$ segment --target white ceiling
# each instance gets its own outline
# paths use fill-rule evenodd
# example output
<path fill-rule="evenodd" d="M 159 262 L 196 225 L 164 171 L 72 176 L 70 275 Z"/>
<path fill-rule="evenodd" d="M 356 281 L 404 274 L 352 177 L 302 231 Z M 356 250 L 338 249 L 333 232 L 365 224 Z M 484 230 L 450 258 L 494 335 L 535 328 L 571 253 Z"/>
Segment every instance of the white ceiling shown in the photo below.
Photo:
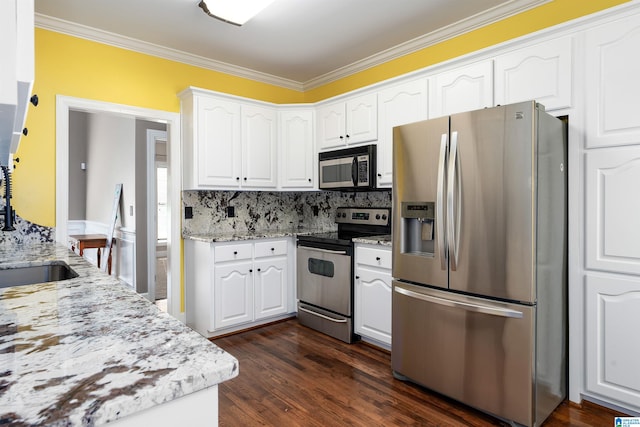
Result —
<path fill-rule="evenodd" d="M 200 66 L 300 90 L 309 89 L 497 20 L 539 5 L 550 0 L 277 0 L 243 26 L 237 27 L 207 16 L 198 6 L 199 0 L 35 0 L 37 26 Z"/>

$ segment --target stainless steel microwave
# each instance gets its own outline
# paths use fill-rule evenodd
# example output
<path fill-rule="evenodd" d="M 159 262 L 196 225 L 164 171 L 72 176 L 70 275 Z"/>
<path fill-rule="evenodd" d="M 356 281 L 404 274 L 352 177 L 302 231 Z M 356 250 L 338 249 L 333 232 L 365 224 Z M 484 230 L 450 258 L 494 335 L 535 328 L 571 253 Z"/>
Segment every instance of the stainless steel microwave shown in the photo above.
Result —
<path fill-rule="evenodd" d="M 362 146 L 325 152 L 319 153 L 319 188 L 326 190 L 356 191 L 371 190 L 376 188 L 376 145 Z"/>

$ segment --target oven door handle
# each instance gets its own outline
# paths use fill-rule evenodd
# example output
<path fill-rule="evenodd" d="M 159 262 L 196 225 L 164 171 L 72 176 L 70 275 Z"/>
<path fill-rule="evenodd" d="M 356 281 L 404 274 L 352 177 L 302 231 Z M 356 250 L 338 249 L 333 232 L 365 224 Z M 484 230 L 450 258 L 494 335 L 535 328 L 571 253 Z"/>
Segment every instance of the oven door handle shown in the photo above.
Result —
<path fill-rule="evenodd" d="M 338 323 L 347 323 L 347 319 L 335 319 L 325 315 L 306 309 L 302 307 L 298 307 L 298 310 L 305 312 L 309 314 L 314 315 L 333 322 Z"/>
<path fill-rule="evenodd" d="M 347 251 L 340 251 L 325 249 L 318 248 L 306 246 L 299 246 L 299 248 L 303 248 L 307 250 L 320 252 L 325 253 L 340 255 L 347 255 Z"/>

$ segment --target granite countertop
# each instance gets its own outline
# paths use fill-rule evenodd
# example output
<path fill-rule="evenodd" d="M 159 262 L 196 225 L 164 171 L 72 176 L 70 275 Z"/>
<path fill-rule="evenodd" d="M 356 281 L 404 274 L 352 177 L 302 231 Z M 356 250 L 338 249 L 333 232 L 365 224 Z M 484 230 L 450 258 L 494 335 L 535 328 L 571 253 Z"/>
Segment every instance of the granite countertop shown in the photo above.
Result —
<path fill-rule="evenodd" d="M 335 231 L 335 227 L 330 229 L 308 228 L 298 228 L 267 230 L 244 230 L 225 233 L 211 233 L 199 234 L 195 233 L 182 235 L 184 239 L 206 242 L 225 242 L 272 238 L 289 237 L 299 235 L 330 231 Z"/>
<path fill-rule="evenodd" d="M 62 245 L 50 244 L 0 246 L 0 269 L 37 265 L 50 261 L 64 261 L 80 276 L 75 279 L 0 289 L 0 424 L 74 426 L 103 424 L 215 385 L 238 375 L 238 363 L 236 359 L 151 303 L 114 277 L 100 271 Z"/>
<path fill-rule="evenodd" d="M 391 235 L 379 235 L 381 236 L 376 236 L 358 237 L 353 239 L 353 243 L 362 243 L 378 245 L 385 246 L 392 246 L 392 239 Z"/>

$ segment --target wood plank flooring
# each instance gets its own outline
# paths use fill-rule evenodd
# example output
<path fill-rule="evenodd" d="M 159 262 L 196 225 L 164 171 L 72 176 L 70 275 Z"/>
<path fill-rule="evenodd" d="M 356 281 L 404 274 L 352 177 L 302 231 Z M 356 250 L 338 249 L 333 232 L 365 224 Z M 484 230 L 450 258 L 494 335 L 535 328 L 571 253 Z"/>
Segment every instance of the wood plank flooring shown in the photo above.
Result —
<path fill-rule="evenodd" d="M 408 426 L 499 426 L 508 424 L 466 406 L 412 384 L 396 380 L 391 373 L 389 353 L 361 342 L 349 345 L 300 325 L 295 319 L 221 338 L 212 341 L 239 359 L 240 376 L 219 385 L 219 426 Z M 566 426 L 611 426 L 616 413 L 589 403 L 581 406 L 564 402 L 543 425 L 547 427 Z"/>

